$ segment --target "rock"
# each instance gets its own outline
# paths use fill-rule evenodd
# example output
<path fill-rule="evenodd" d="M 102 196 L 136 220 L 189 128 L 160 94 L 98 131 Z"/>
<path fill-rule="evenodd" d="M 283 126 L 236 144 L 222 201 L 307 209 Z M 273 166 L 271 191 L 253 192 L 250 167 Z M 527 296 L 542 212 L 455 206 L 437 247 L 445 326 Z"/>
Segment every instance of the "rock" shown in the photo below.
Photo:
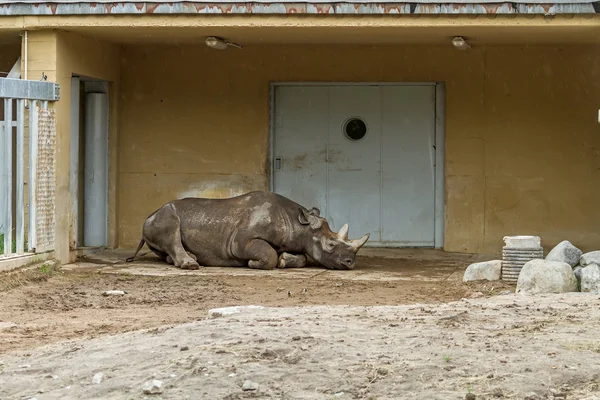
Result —
<path fill-rule="evenodd" d="M 104 296 L 114 296 L 125 295 L 125 292 L 120 290 L 107 290 L 109 291 L 105 291 L 101 294 Z"/>
<path fill-rule="evenodd" d="M 583 268 L 584 267 L 590 264 L 596 264 L 600 265 L 600 251 L 592 251 L 594 252 L 590 252 L 583 254 L 580 258 L 580 264 Z"/>
<path fill-rule="evenodd" d="M 566 240 L 561 242 L 548 253 L 545 260 L 552 261 L 556 261 L 568 263 L 572 268 L 578 264 L 583 252 L 579 249 L 570 243 L 570 242 Z"/>
<path fill-rule="evenodd" d="M 93 376 L 92 381 L 93 384 L 99 384 L 102 382 L 104 375 L 102 372 L 98 372 Z"/>
<path fill-rule="evenodd" d="M 573 271 L 576 278 L 580 283 L 581 280 L 581 272 L 583 268 L 579 265 L 578 265 L 573 268 Z"/>
<path fill-rule="evenodd" d="M 476 263 L 469 265 L 465 271 L 463 278 L 463 282 L 475 281 L 482 280 L 499 280 L 501 275 L 502 261 L 500 260 L 493 260 L 484 262 Z"/>
<path fill-rule="evenodd" d="M 208 314 L 209 318 L 218 318 L 228 316 L 239 313 L 243 312 L 245 310 L 264 309 L 264 306 L 249 305 L 247 306 L 234 306 L 221 308 L 209 309 Z"/>
<path fill-rule="evenodd" d="M 162 392 L 162 388 L 163 382 L 159 380 L 150 380 L 152 381 L 148 381 L 143 385 L 142 389 L 144 394 L 161 394 Z"/>
<path fill-rule="evenodd" d="M 245 380 L 243 383 L 242 390 L 245 391 L 254 391 L 258 390 L 259 386 L 259 384 L 249 380 Z"/>
<path fill-rule="evenodd" d="M 476 400 L 476 396 L 472 393 L 468 393 L 467 395 L 466 393 L 465 400 Z"/>
<path fill-rule="evenodd" d="M 541 238 L 538 236 L 506 236 L 502 239 L 505 243 L 505 247 L 515 249 L 537 249 L 541 247 Z"/>
<path fill-rule="evenodd" d="M 591 264 L 581 269 L 581 292 L 590 292 L 596 294 L 600 294 L 600 266 L 596 264 Z"/>
<path fill-rule="evenodd" d="M 517 283 L 516 292 L 523 294 L 556 293 L 574 292 L 578 291 L 577 286 L 577 280 L 570 265 L 564 262 L 541 260 L 536 259 L 528 262 L 524 265 L 520 273 Z"/>
<path fill-rule="evenodd" d="M 469 296 L 469 297 L 474 299 L 484 297 L 484 294 L 481 292 L 475 292 L 473 293 Z"/>
<path fill-rule="evenodd" d="M 182 346 L 180 349 L 180 351 L 187 351 L 189 350 L 189 346 Z"/>

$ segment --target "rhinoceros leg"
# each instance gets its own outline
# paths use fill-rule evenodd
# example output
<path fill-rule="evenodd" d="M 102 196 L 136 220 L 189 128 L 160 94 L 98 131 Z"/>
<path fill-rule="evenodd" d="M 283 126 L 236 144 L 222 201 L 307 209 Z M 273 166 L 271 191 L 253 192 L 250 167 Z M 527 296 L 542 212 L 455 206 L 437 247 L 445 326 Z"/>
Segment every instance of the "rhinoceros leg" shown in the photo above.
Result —
<path fill-rule="evenodd" d="M 169 264 L 173 265 L 173 259 L 169 256 L 167 255 L 164 260 L 165 261 Z M 191 257 L 194 261 L 197 261 L 197 258 L 193 253 L 187 252 L 187 255 Z"/>
<path fill-rule="evenodd" d="M 244 254 L 239 258 L 248 259 L 248 267 L 255 269 L 263 269 L 268 270 L 273 269 L 277 266 L 278 258 L 277 253 L 270 244 L 260 239 L 254 239 L 249 242 L 244 249 Z"/>
<path fill-rule="evenodd" d="M 180 231 L 180 220 L 173 206 L 174 205 L 168 204 L 155 213 L 152 217 L 152 222 L 144 225 L 144 237 L 149 246 L 161 253 L 166 253 L 168 258 L 170 257 L 174 266 L 184 269 L 198 269 L 199 265 L 186 251 L 182 245 Z"/>
<path fill-rule="evenodd" d="M 305 267 L 307 263 L 307 257 L 303 254 L 294 254 L 283 252 L 279 257 L 277 268 L 300 268 Z"/>

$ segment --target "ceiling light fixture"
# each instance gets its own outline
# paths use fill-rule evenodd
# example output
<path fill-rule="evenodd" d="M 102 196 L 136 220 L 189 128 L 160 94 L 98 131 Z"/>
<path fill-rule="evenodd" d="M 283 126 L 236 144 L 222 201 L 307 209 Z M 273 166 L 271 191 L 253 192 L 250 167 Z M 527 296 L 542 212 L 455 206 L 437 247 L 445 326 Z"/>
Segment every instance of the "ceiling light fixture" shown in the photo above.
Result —
<path fill-rule="evenodd" d="M 454 47 L 460 50 L 466 50 L 472 47 L 471 46 L 463 37 L 457 36 L 452 39 L 452 43 Z"/>
<path fill-rule="evenodd" d="M 219 50 L 224 50 L 228 48 L 230 46 L 235 47 L 240 49 L 243 47 L 242 46 L 226 40 L 218 37 L 210 36 L 205 39 L 205 44 L 209 47 Z"/>

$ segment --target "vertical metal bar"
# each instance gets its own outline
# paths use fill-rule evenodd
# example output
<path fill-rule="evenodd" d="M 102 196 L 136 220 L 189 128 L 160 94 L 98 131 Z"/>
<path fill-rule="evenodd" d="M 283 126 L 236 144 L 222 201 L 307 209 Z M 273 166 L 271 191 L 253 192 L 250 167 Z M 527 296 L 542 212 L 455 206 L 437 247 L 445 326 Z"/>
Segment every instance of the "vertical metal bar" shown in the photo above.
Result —
<path fill-rule="evenodd" d="M 41 102 L 41 108 L 43 109 L 47 109 L 48 107 L 48 101 L 46 100 L 42 101 Z"/>
<path fill-rule="evenodd" d="M 5 192 L 6 190 L 6 182 L 8 179 L 7 171 L 5 171 L 6 167 L 6 163 L 4 161 L 4 155 L 6 146 L 6 142 L 5 125 L 3 119 L 0 123 L 0 154 L 2 157 L 0 160 L 0 229 L 0 233 L 4 233 L 5 214 L 7 209 Z M 3 257 L 4 251 L 0 252 L 0 257 Z M 4 239 L 2 239 L 2 246 L 4 243 Z"/>
<path fill-rule="evenodd" d="M 37 167 L 38 145 L 38 121 L 37 110 L 38 100 L 31 100 L 29 106 L 29 171 L 28 188 L 29 202 L 28 247 L 28 251 L 35 251 L 37 238 L 37 203 L 36 199 L 37 187 Z"/>
<path fill-rule="evenodd" d="M 4 99 L 4 150 L 4 157 L 5 175 L 4 184 L 5 206 L 3 211 L 4 217 L 4 255 L 9 257 L 12 253 L 12 105 L 13 99 Z"/>
<path fill-rule="evenodd" d="M 16 254 L 24 254 L 24 220 L 25 216 L 24 209 L 24 156 L 25 158 L 24 141 L 25 137 L 24 132 L 24 113 L 25 101 L 21 99 L 16 100 L 17 106 L 17 115 L 16 158 L 17 156 L 16 165 L 17 165 L 16 178 Z"/>

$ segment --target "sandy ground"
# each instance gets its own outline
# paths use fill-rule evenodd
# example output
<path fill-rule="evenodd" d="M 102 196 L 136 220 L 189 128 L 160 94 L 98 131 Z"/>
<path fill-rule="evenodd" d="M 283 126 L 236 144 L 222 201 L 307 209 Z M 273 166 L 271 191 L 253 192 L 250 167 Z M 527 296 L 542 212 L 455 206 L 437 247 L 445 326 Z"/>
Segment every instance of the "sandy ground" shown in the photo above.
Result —
<path fill-rule="evenodd" d="M 170 327 L 56 344 L 33 351 L 23 351 L 4 357 L 0 383 L 0 397 L 4 399 L 23 399 L 29 396 L 39 399 L 138 399 L 154 397 L 166 399 L 463 399 L 470 392 L 478 399 L 506 398 L 531 399 L 598 399 L 600 379 L 600 341 L 597 335 L 600 312 L 600 300 L 597 295 L 570 294 L 528 298 L 510 295 L 433 305 L 359 307 L 355 306 L 243 309 L 238 313 Z M 147 397 L 143 392 L 145 382 L 152 379 L 162 381 L 162 394 Z M 247 379 L 257 385 L 256 390 L 243 391 Z"/>
<path fill-rule="evenodd" d="M 599 296 L 581 294 L 528 298 L 505 294 L 515 288 L 500 282 L 461 283 L 463 269 L 478 257 L 434 252 L 369 255 L 360 259 L 356 271 L 330 271 L 315 269 L 265 271 L 207 268 L 196 271 L 182 271 L 147 258 L 132 264 L 123 263 L 124 254 L 116 252 L 93 256 L 58 270 L 38 270 L 0 275 L 0 399 L 234 399 L 257 398 L 290 399 L 463 399 L 471 391 L 478 399 L 499 398 L 596 399 L 600 382 L 600 340 L 597 335 L 600 319 Z M 210 308 L 255 304 L 268 307 L 217 318 L 206 318 Z M 151 378 L 163 380 L 162 394 L 145 396 L 141 386 Z M 259 384 L 258 390 L 242 391 L 245 379 Z M 102 296 L 103 290 L 125 290 L 124 296 Z M 97 373 L 102 373 L 101 383 L 91 383 Z"/>

